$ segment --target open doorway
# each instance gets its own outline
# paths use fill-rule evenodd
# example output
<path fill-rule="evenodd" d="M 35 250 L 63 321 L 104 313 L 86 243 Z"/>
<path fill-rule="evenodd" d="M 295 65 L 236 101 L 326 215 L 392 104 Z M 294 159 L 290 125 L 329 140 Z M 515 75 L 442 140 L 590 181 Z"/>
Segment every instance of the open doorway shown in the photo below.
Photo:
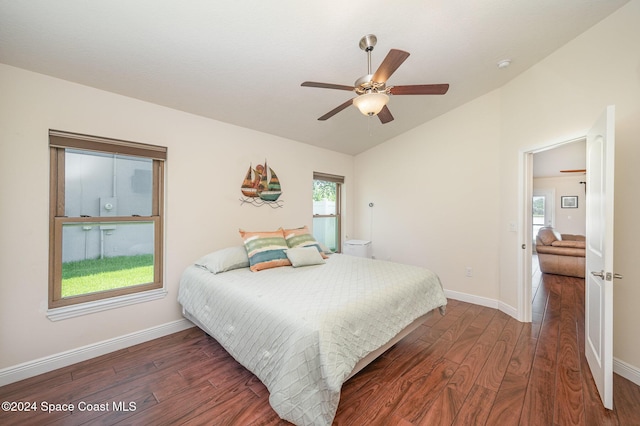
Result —
<path fill-rule="evenodd" d="M 586 139 L 581 139 L 566 143 L 533 153 L 532 182 L 532 278 L 532 299 L 538 286 L 542 271 L 536 249 L 536 237 L 541 227 L 550 227 L 558 234 L 571 238 L 578 236 L 584 237 L 586 233 L 586 205 L 585 201 L 586 169 Z"/>
<path fill-rule="evenodd" d="M 570 239 L 576 236 L 584 237 L 586 233 L 586 205 L 585 201 L 586 169 L 586 139 L 581 139 L 566 143 L 538 152 L 533 152 L 532 183 L 532 256 L 532 287 L 534 294 L 538 283 L 535 274 L 539 265 L 536 250 L 536 237 L 541 227 L 550 227 L 558 234 Z"/>
<path fill-rule="evenodd" d="M 520 321 L 531 321 L 531 302 L 541 275 L 536 250 L 536 235 L 542 226 L 550 226 L 561 233 L 586 235 L 585 199 L 586 139 L 580 138 L 559 143 L 555 143 L 522 152 L 523 194 L 524 233 L 523 237 L 522 280 L 523 286 L 518 288 L 521 296 L 519 303 Z M 577 201 L 576 208 L 568 206 L 567 200 Z"/>

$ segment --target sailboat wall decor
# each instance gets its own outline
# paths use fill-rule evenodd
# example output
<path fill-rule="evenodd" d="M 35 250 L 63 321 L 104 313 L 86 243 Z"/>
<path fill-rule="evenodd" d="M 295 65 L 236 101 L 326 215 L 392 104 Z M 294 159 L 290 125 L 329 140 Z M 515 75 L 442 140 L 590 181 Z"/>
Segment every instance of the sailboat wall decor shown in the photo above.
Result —
<path fill-rule="evenodd" d="M 264 165 L 260 164 L 254 168 L 250 165 L 241 187 L 241 191 L 244 196 L 241 200 L 242 204 L 246 203 L 250 203 L 256 206 L 261 206 L 266 204 L 274 208 L 282 207 L 282 200 L 278 201 L 282 191 L 281 185 L 279 179 L 273 169 L 267 165 L 266 159 Z"/>

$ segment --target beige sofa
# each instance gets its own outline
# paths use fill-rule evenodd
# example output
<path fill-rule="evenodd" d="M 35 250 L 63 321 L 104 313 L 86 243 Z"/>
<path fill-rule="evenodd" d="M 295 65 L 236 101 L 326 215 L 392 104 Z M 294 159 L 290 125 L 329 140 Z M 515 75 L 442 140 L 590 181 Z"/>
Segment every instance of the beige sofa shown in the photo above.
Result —
<path fill-rule="evenodd" d="M 580 235 L 565 234 L 561 234 L 551 227 L 544 227 L 540 229 L 536 238 L 536 250 L 538 257 L 541 271 L 544 273 L 562 275 L 583 278 L 585 277 L 585 237 Z"/>

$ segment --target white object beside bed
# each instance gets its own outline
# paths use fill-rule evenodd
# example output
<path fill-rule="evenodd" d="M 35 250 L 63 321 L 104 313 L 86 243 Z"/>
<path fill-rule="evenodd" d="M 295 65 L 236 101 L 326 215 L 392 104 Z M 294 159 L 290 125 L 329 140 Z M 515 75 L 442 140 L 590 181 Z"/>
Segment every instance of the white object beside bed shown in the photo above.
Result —
<path fill-rule="evenodd" d="M 398 334 L 412 324 L 416 327 L 424 320 L 423 316 L 436 308 L 446 306 L 446 300 L 438 277 L 427 269 L 401 264 L 336 254 L 331 256 L 324 264 L 296 268 L 282 267 L 252 273 L 247 267 L 216 274 L 202 266 L 192 265 L 182 275 L 178 300 L 182 304 L 185 315 L 214 338 L 239 362 L 255 374 L 267 387 L 270 393 L 270 403 L 279 416 L 298 425 L 331 425 L 337 408 L 342 384 L 390 345 L 399 340 Z"/>

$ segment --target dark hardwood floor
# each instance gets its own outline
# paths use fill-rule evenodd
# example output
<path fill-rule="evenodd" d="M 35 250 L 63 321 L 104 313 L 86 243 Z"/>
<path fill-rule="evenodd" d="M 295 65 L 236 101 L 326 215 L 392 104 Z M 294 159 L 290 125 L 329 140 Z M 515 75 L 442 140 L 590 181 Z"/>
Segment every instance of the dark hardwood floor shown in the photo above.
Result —
<path fill-rule="evenodd" d="M 614 380 L 614 411 L 603 410 L 584 356 L 584 280 L 543 274 L 533 300 L 534 322 L 523 324 L 494 309 L 451 300 L 445 316 L 435 315 L 344 385 L 335 425 L 640 425 L 640 387 L 617 375 Z M 211 338 L 194 328 L 0 388 L 0 401 L 35 403 L 36 412 L 0 412 L 0 425 L 39 425 L 126 424 L 286 425 L 269 406 L 267 389 L 253 375 L 237 363 Z M 62 404 L 74 404 L 75 410 L 70 413 Z"/>

